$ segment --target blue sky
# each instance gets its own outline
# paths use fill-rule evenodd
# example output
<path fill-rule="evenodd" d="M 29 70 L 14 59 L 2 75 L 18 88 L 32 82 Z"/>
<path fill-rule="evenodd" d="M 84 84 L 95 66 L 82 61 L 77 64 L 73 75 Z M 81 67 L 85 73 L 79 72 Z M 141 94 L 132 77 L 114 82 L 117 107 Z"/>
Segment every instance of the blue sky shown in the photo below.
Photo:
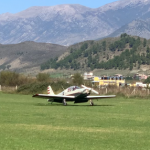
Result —
<path fill-rule="evenodd" d="M 60 4 L 79 4 L 92 8 L 97 8 L 106 4 L 109 3 L 116 1 L 118 0 L 0 0 L 1 1 L 0 4 L 0 14 L 8 12 L 11 13 L 16 13 L 26 9 L 33 6 L 52 6 Z"/>

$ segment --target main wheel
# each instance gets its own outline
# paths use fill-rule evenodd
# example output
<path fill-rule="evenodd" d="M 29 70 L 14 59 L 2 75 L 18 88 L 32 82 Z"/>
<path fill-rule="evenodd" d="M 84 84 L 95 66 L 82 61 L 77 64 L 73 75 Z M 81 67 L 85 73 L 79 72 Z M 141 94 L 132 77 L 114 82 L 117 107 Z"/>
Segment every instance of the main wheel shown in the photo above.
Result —
<path fill-rule="evenodd" d="M 63 105 L 66 106 L 67 104 L 65 99 L 63 99 Z"/>
<path fill-rule="evenodd" d="M 93 106 L 94 105 L 93 101 L 90 101 L 90 105 Z"/>

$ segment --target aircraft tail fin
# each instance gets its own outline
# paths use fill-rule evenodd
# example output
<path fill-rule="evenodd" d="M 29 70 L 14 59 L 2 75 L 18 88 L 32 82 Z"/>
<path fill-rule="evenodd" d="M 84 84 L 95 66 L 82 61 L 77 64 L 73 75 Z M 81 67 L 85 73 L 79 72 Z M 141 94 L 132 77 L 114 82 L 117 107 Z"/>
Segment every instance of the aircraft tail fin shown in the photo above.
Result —
<path fill-rule="evenodd" d="M 49 96 L 50 95 L 55 95 L 51 87 L 52 86 L 48 86 L 47 91 Z"/>

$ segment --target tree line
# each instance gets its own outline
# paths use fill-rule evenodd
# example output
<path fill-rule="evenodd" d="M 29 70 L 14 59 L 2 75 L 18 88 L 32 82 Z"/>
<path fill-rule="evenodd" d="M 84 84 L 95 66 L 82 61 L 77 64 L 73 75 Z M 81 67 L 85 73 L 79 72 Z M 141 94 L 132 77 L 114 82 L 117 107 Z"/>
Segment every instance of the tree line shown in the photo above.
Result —
<path fill-rule="evenodd" d="M 3 86 L 18 86 L 18 90 L 17 91 L 18 93 L 29 94 L 43 93 L 47 93 L 47 86 L 51 85 L 54 91 L 56 92 L 60 92 L 64 89 L 68 88 L 69 86 L 76 85 L 80 86 L 80 85 L 84 83 L 83 77 L 82 77 L 80 73 L 76 73 L 74 74 L 72 79 L 70 79 L 70 78 L 66 80 L 62 79 L 59 79 L 51 78 L 50 74 L 46 73 L 39 73 L 35 76 L 37 77 L 26 76 L 22 74 L 16 73 L 18 72 L 5 71 L 1 71 L 0 74 L 0 85 Z M 69 82 L 66 81 L 69 80 Z"/>

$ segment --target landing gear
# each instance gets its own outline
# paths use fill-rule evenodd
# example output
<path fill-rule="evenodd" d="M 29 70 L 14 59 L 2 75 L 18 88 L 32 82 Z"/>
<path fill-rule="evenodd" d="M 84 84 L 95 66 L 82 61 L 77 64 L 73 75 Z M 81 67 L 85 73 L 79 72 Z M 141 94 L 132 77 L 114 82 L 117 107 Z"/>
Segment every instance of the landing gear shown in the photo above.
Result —
<path fill-rule="evenodd" d="M 92 100 L 90 100 L 90 105 L 93 106 L 94 104 Z"/>
<path fill-rule="evenodd" d="M 52 105 L 53 101 L 54 100 L 49 99 L 46 101 L 51 102 Z"/>
<path fill-rule="evenodd" d="M 63 105 L 66 106 L 67 105 L 66 100 L 67 99 L 63 99 Z"/>

